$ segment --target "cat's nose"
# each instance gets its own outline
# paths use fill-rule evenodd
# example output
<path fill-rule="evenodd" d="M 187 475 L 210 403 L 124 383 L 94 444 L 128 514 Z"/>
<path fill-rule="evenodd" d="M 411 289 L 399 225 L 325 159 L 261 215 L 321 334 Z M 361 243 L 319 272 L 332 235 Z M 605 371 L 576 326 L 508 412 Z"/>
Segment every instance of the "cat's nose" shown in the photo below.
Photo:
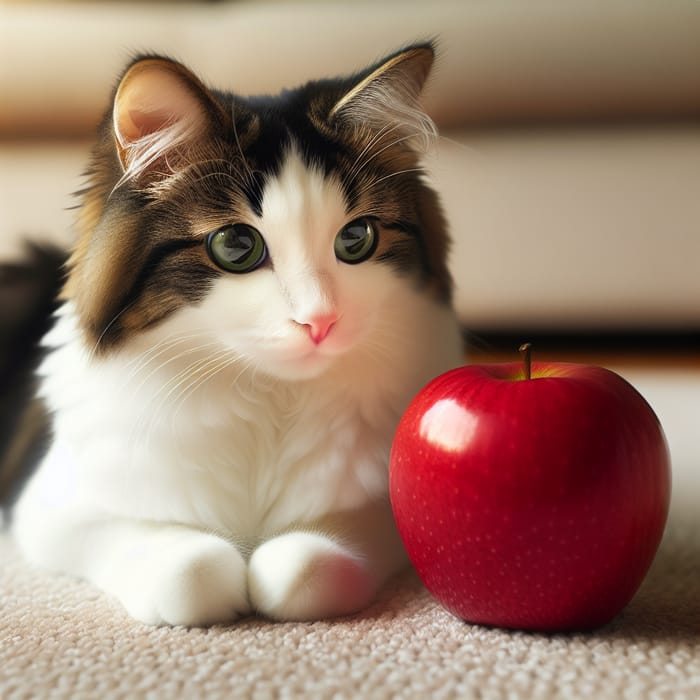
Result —
<path fill-rule="evenodd" d="M 337 316 L 334 314 L 324 314 L 314 316 L 307 322 L 300 324 L 306 328 L 312 341 L 318 346 L 328 335 L 337 321 Z"/>

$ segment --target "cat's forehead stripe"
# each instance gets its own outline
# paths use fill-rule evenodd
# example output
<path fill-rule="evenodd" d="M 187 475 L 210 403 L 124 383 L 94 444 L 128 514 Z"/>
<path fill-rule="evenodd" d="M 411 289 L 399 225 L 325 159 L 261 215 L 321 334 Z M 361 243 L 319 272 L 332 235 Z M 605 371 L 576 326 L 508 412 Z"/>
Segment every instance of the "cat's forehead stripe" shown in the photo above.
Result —
<path fill-rule="evenodd" d="M 260 219 L 260 224 L 266 234 L 275 237 L 283 237 L 295 230 L 300 234 L 309 235 L 320 232 L 327 233 L 329 228 L 334 233 L 336 228 L 343 223 L 347 215 L 347 206 L 339 180 L 334 174 L 325 174 L 319 165 L 306 163 L 296 145 L 292 144 L 285 152 L 279 170 L 275 176 L 269 177 L 264 187 Z"/>

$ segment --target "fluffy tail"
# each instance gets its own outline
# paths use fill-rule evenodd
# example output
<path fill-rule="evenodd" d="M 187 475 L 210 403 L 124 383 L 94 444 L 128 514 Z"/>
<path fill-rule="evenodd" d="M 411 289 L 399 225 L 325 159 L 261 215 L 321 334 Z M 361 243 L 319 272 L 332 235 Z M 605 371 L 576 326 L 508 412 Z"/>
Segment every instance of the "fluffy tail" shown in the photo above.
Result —
<path fill-rule="evenodd" d="M 34 398 L 36 388 L 34 372 L 41 358 L 39 341 L 51 324 L 51 317 L 57 306 L 56 299 L 63 280 L 67 255 L 65 251 L 45 245 L 28 244 L 26 260 L 18 263 L 0 263 L 0 504 L 6 504 L 12 497 L 43 450 L 48 436 L 48 421 L 42 407 Z"/>

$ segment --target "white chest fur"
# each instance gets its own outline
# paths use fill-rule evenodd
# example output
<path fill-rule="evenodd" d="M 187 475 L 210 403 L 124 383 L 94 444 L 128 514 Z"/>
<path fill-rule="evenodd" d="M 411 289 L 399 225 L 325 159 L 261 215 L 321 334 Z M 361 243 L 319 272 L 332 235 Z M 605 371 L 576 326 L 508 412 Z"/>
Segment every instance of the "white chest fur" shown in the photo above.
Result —
<path fill-rule="evenodd" d="M 69 306 L 48 341 L 58 346 L 44 363 L 44 394 L 55 415 L 55 442 L 32 486 L 46 506 L 154 521 L 179 523 L 219 533 L 246 545 L 301 524 L 310 523 L 329 513 L 355 509 L 386 495 L 388 451 L 396 424 L 409 399 L 427 379 L 459 361 L 452 315 L 431 304 L 421 315 L 424 321 L 389 355 L 363 355 L 351 366 L 342 363 L 318 378 L 294 382 L 272 379 L 232 361 L 224 362 L 221 352 L 207 345 L 195 353 L 190 338 L 167 344 L 155 342 L 150 349 L 118 354 L 102 360 L 89 359 L 77 335 Z"/>

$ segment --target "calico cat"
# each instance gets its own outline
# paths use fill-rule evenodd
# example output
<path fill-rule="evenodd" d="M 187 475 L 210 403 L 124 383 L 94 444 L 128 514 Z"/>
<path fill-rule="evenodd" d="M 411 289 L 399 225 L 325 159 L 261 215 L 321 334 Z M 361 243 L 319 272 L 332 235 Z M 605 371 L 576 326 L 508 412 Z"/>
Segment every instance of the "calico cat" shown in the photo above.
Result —
<path fill-rule="evenodd" d="M 95 147 L 77 219 L 77 236 L 53 329 L 44 338 L 48 353 L 40 368 L 41 395 L 51 412 L 54 430 L 50 449 L 17 501 L 13 514 L 13 534 L 27 558 L 38 565 L 84 577 L 117 598 L 132 616 L 146 623 L 193 626 L 227 622 L 253 611 L 277 620 L 310 620 L 352 613 L 369 604 L 384 581 L 407 563 L 388 502 L 388 456 L 397 421 L 411 398 L 428 379 L 462 362 L 461 333 L 451 305 L 452 284 L 446 264 L 448 237 L 437 196 L 424 180 L 419 155 L 435 129 L 417 101 L 433 61 L 433 46 L 421 43 L 401 51 L 353 77 L 313 82 L 273 97 L 244 98 L 209 88 L 182 64 L 149 54 L 131 62 L 118 84 Z"/>

